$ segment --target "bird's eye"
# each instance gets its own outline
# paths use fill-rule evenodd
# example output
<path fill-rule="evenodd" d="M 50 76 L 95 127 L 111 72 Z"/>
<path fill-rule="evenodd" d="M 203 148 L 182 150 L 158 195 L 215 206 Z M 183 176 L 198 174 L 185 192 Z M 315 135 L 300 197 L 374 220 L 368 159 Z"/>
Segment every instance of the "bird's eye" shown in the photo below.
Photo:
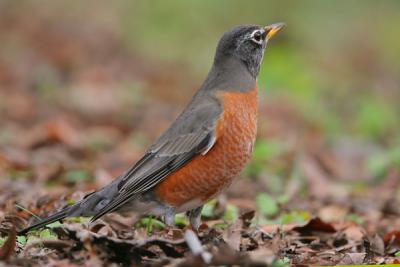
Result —
<path fill-rule="evenodd" d="M 256 31 L 252 34 L 252 40 L 257 43 L 260 44 L 261 44 L 263 40 L 262 41 L 263 37 L 262 39 L 262 33 L 258 30 Z"/>

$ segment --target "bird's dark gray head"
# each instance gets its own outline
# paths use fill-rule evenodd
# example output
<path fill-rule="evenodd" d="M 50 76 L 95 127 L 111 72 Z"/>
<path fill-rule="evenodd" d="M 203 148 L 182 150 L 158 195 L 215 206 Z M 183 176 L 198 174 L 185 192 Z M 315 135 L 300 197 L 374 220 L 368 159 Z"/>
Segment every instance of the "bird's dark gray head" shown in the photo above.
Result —
<path fill-rule="evenodd" d="M 216 52 L 214 64 L 219 65 L 229 61 L 233 58 L 240 60 L 245 65 L 247 69 L 255 79 L 258 75 L 266 46 L 269 39 L 285 25 L 282 23 L 279 23 L 264 27 L 254 25 L 246 25 L 238 26 L 225 33 L 220 40 Z"/>

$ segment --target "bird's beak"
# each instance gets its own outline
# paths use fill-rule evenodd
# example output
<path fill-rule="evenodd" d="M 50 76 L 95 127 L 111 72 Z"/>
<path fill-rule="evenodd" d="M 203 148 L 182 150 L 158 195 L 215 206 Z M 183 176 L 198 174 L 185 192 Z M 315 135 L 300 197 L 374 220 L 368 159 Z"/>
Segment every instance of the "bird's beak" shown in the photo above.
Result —
<path fill-rule="evenodd" d="M 267 40 L 271 38 L 285 26 L 285 23 L 274 23 L 276 24 L 272 24 L 265 27 L 264 29 L 266 32 L 267 33 L 266 38 Z"/>

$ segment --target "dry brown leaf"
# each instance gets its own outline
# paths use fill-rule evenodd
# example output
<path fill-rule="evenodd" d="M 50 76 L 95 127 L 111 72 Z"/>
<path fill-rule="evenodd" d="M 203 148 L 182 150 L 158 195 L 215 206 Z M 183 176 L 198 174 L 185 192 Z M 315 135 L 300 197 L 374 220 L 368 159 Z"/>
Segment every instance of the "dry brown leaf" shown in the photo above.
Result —
<path fill-rule="evenodd" d="M 389 232 L 385 234 L 384 238 L 384 242 L 386 245 L 393 244 L 400 245 L 400 231 L 395 230 L 390 232 Z"/>
<path fill-rule="evenodd" d="M 14 224 L 10 231 L 7 238 L 2 246 L 1 248 L 0 246 L 0 260 L 8 260 L 15 254 L 16 242 L 16 230 Z"/>
<path fill-rule="evenodd" d="M 300 226 L 297 224 L 287 224 L 283 225 L 279 224 L 272 225 L 272 224 L 270 225 L 263 225 L 261 229 L 265 232 L 267 233 L 271 233 L 271 234 L 279 232 L 287 232 L 293 230 L 293 228 Z"/>
<path fill-rule="evenodd" d="M 336 230 L 332 225 L 321 220 L 321 219 L 317 217 L 312 219 L 304 225 L 302 226 L 298 226 L 293 228 L 293 230 L 298 232 L 302 234 L 308 234 L 312 232 L 319 232 L 332 233 L 336 232 Z"/>
<path fill-rule="evenodd" d="M 329 205 L 321 208 L 318 212 L 318 217 L 320 217 L 322 221 L 329 222 L 340 221 L 344 219 L 348 213 L 348 209 L 346 207 L 335 205 Z"/>
<path fill-rule="evenodd" d="M 361 227 L 356 225 L 352 225 L 343 230 L 343 232 L 346 236 L 349 239 L 358 242 L 362 240 L 366 233 L 364 229 Z"/>

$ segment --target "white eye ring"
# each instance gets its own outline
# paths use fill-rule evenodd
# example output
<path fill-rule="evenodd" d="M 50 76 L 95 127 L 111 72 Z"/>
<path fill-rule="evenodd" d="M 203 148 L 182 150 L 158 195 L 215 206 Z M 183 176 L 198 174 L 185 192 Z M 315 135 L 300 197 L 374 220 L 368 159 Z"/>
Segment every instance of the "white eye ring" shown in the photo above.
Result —
<path fill-rule="evenodd" d="M 250 36 L 252 41 L 253 41 L 258 44 L 262 44 L 264 40 L 263 40 L 262 36 L 264 32 L 262 30 L 258 29 L 254 31 L 253 31 Z"/>

